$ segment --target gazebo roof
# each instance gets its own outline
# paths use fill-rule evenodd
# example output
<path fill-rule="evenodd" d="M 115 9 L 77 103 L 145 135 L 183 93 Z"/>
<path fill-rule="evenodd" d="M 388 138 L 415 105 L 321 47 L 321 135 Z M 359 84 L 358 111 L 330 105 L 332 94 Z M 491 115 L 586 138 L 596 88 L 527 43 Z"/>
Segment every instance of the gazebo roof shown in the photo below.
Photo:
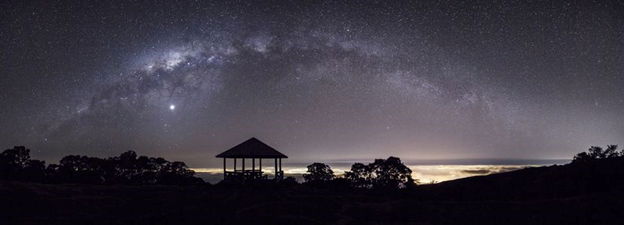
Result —
<path fill-rule="evenodd" d="M 264 143 L 254 137 L 246 141 L 241 143 L 222 153 L 217 155 L 216 157 L 221 158 L 288 158 L 287 156 L 281 153 L 275 149 Z"/>

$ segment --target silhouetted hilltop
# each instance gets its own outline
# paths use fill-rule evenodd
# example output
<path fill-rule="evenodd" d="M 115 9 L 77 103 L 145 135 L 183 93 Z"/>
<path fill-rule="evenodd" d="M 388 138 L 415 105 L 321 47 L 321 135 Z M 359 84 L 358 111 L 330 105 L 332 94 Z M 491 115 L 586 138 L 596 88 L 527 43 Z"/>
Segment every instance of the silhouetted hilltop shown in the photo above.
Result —
<path fill-rule="evenodd" d="M 510 172 L 462 179 L 435 184 L 414 186 L 411 182 L 411 171 L 398 158 L 378 159 L 369 164 L 355 163 L 342 179 L 335 177 L 330 167 L 322 163 L 312 163 L 304 177 L 307 182 L 300 184 L 288 178 L 280 182 L 265 180 L 250 183 L 222 182 L 215 185 L 165 185 L 161 182 L 142 184 L 119 182 L 109 184 L 76 182 L 72 183 L 35 183 L 17 179 L 0 180 L 0 221 L 4 224 L 245 224 L 342 224 L 346 225 L 377 224 L 523 224 L 622 224 L 624 214 L 620 212 L 624 205 L 624 153 L 615 151 L 615 146 L 604 150 L 593 146 L 588 152 L 578 154 L 571 164 L 532 168 Z M 31 174 L 28 169 L 40 163 L 7 156 L 27 156 L 25 147 L 2 153 L 8 167 L 3 171 L 22 171 L 18 174 Z M 113 162 L 140 162 L 142 158 L 129 153 L 107 160 Z M 136 170 L 121 170 L 137 175 Z M 94 159 L 87 157 L 74 157 L 78 159 Z M 11 162 L 26 162 L 19 165 Z"/>
<path fill-rule="evenodd" d="M 618 157 L 585 162 L 575 163 L 542 167 L 527 168 L 515 171 L 483 176 L 478 176 L 443 182 L 438 184 L 421 186 L 422 197 L 428 199 L 477 200 L 519 200 L 564 198 L 604 192 L 619 192 L 624 191 L 624 158 Z"/>
<path fill-rule="evenodd" d="M 192 186 L 144 185 L 138 186 L 116 185 L 62 184 L 44 184 L 9 181 L 0 181 L 0 218 L 8 224 L 355 224 L 620 224 L 624 217 L 621 212 L 624 196 L 622 177 L 624 165 L 622 159 L 606 159 L 596 162 L 524 169 L 517 171 L 480 177 L 469 178 L 432 185 L 422 185 L 412 189 L 367 189 L 336 185 L 302 185 L 295 183 L 271 183 L 255 186 L 236 185 Z"/>

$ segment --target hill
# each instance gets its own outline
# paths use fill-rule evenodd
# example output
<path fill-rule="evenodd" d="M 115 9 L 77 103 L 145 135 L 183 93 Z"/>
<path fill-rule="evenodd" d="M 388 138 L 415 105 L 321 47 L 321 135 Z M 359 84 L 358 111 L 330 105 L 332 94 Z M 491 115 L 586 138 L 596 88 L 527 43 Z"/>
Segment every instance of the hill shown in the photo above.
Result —
<path fill-rule="evenodd" d="M 624 200 L 623 181 L 624 163 L 619 159 L 589 163 L 533 168 L 493 175 L 456 180 L 433 185 L 424 185 L 411 190 L 377 190 L 355 189 L 340 186 L 326 187 L 316 187 L 305 185 L 270 184 L 251 186 L 163 186 L 159 185 L 145 186 L 65 184 L 42 184 L 0 181 L 0 220 L 5 224 L 622 224 Z"/>
<path fill-rule="evenodd" d="M 566 198 L 598 193 L 624 192 L 624 157 L 606 159 L 590 162 L 527 168 L 515 171 L 484 176 L 479 176 L 443 182 L 438 184 L 421 186 L 426 198 L 439 200 L 443 199 L 462 200 L 514 200 Z"/>

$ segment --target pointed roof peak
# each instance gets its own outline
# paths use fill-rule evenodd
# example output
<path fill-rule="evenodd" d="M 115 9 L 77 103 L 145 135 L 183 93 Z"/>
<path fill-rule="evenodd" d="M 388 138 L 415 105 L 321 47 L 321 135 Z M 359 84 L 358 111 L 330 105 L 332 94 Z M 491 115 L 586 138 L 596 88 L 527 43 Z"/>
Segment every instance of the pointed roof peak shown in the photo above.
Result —
<path fill-rule="evenodd" d="M 221 158 L 288 158 L 288 157 L 275 149 L 254 137 L 253 137 L 237 145 L 222 153 L 217 155 L 216 157 Z"/>

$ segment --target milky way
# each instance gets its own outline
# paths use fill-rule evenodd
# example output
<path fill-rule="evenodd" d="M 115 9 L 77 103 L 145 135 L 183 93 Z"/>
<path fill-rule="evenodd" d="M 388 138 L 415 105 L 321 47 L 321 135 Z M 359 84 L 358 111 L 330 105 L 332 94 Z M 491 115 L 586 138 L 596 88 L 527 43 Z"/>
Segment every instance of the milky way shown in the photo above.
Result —
<path fill-rule="evenodd" d="M 131 149 L 143 155 L 154 155 L 184 161 L 195 167 L 209 167 L 219 164 L 213 156 L 254 135 L 300 162 L 346 159 L 368 159 L 393 155 L 408 159 L 519 158 L 539 159 L 568 158 L 592 145 L 624 143 L 624 75 L 624 5 L 616 1 L 589 3 L 558 1 L 530 2 L 521 1 L 427 2 L 408 2 L 392 3 L 364 1 L 333 2 L 313 1 L 228 2 L 214 1 L 142 4 L 124 1 L 57 3 L 46 1 L 31 3 L 10 1 L 0 3 L 0 62 L 1 82 L 0 143 L 5 148 L 23 144 L 32 149 L 34 157 L 55 161 L 67 154 L 110 156 Z"/>

